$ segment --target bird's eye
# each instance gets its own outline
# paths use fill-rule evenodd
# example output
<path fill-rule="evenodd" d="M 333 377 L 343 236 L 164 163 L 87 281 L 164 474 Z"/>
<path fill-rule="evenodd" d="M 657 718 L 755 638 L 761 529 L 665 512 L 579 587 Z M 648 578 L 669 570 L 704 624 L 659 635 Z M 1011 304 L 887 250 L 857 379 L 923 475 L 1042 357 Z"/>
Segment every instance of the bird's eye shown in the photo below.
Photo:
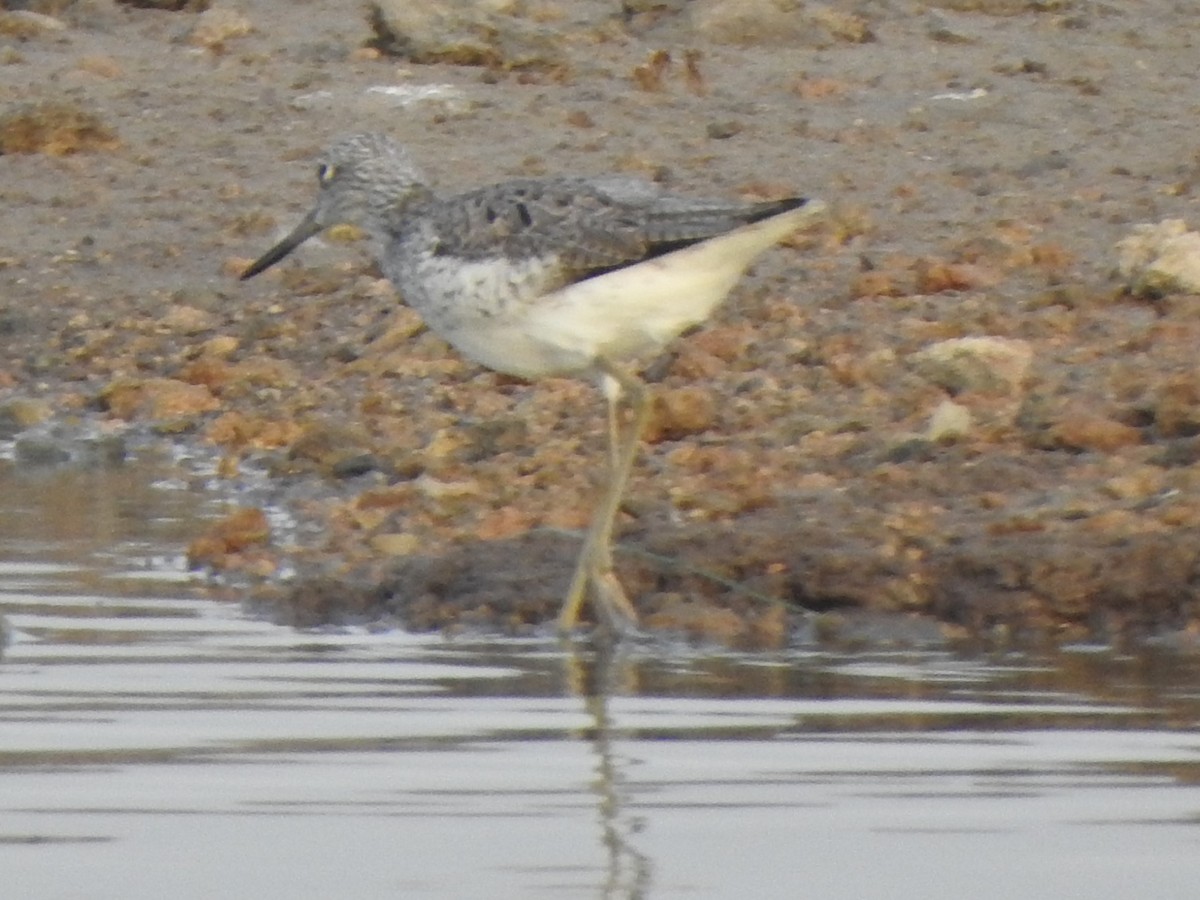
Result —
<path fill-rule="evenodd" d="M 317 173 L 319 182 L 323 184 L 327 183 L 332 180 L 336 173 L 336 167 L 322 163 L 317 166 Z"/>

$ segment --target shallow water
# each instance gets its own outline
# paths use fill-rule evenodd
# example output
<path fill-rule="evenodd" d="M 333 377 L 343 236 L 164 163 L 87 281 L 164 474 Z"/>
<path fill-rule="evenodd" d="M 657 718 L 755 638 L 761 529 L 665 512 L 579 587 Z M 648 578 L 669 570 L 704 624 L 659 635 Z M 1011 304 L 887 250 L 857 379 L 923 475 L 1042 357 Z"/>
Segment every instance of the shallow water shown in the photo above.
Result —
<path fill-rule="evenodd" d="M 7 898 L 713 897 L 950 898 L 1194 896 L 1200 875 L 1200 667 L 1194 657 L 1163 652 L 1134 656 L 1085 647 L 1051 657 L 962 658 L 946 652 L 730 654 L 671 645 L 606 654 L 546 641 L 458 639 L 360 631 L 300 633 L 247 617 L 238 606 L 207 600 L 181 564 L 181 547 L 216 503 L 180 489 L 165 463 L 142 462 L 113 471 L 17 470 L 0 459 L 0 605 L 14 634 L 0 664 L 0 865 Z"/>

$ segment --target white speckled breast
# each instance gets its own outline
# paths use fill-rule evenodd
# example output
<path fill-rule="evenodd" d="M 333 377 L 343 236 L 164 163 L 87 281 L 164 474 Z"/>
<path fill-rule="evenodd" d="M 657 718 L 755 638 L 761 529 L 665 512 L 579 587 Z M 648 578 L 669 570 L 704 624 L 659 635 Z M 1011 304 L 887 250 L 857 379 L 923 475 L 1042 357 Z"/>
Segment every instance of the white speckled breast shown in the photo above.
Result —
<path fill-rule="evenodd" d="M 498 371 L 529 378 L 548 374 L 580 371 L 590 367 L 593 358 L 587 354 L 546 345 L 527 329 L 530 312 L 538 307 L 538 301 L 561 284 L 561 269 L 554 256 L 519 259 L 498 257 L 470 260 L 435 253 L 412 234 L 395 242 L 383 259 L 385 274 L 395 284 L 405 302 L 422 315 L 429 327 L 471 360 Z"/>

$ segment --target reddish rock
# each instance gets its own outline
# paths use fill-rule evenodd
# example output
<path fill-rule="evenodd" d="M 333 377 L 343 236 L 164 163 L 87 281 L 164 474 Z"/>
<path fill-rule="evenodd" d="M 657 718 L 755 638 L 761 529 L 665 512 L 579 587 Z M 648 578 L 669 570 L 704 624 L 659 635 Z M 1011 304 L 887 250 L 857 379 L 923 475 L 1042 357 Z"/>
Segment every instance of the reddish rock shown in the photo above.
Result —
<path fill-rule="evenodd" d="M 217 569 L 236 567 L 236 561 L 231 558 L 265 546 L 270 540 L 271 534 L 270 525 L 264 512 L 257 508 L 241 508 L 213 524 L 206 533 L 194 540 L 188 547 L 188 563 L 191 568 L 207 566 Z"/>
<path fill-rule="evenodd" d="M 1164 437 L 1190 437 L 1200 434 L 1200 373 L 1190 371 L 1186 373 L 1170 376 L 1156 388 L 1154 402 L 1154 420 L 1157 431 Z"/>
<path fill-rule="evenodd" d="M 268 419 L 239 412 L 230 412 L 221 415 L 211 423 L 205 431 L 206 438 L 213 443 L 231 449 L 275 449 L 291 445 L 299 439 L 302 433 L 302 426 L 292 421 Z"/>
<path fill-rule="evenodd" d="M 1142 434 L 1138 429 L 1091 411 L 1077 408 L 1066 412 L 1050 429 L 1050 437 L 1060 447 L 1072 450 L 1086 450 L 1110 453 L 1142 443 Z"/>
<path fill-rule="evenodd" d="M 951 263 L 934 260 L 921 260 L 916 267 L 916 289 L 919 293 L 932 294 L 947 291 L 957 291 L 978 290 L 996 285 L 1002 280 L 1000 274 L 986 266 L 969 263 Z"/>
<path fill-rule="evenodd" d="M 100 399 L 113 414 L 122 419 L 147 418 L 158 420 L 184 418 L 219 409 L 219 402 L 206 387 L 168 378 L 124 379 L 112 381 L 100 394 Z"/>
<path fill-rule="evenodd" d="M 713 426 L 716 415 L 716 405 L 710 391 L 699 387 L 686 387 L 654 391 L 651 396 L 651 413 L 642 438 L 652 444 L 667 440 L 676 440 L 705 431 Z"/>

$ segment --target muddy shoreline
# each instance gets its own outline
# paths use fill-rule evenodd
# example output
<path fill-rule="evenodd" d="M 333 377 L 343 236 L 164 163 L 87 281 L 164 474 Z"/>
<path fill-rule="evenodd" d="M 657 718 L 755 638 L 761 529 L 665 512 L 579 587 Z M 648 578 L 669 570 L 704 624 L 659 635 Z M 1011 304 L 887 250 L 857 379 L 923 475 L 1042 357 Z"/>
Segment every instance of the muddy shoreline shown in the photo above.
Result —
<path fill-rule="evenodd" d="M 370 620 L 419 629 L 539 629 L 555 615 L 604 458 L 603 403 L 590 385 L 554 380 L 529 385 L 466 364 L 399 302 L 353 232 L 336 232 L 249 285 L 235 276 L 300 217 L 313 195 L 311 159 L 333 136 L 370 127 L 394 135 L 447 190 L 528 174 L 619 171 L 656 179 L 679 191 L 758 198 L 807 193 L 831 203 L 829 220 L 766 256 L 712 322 L 648 366 L 659 406 L 622 515 L 617 567 L 648 628 L 755 647 L 852 630 L 881 613 L 943 638 L 1106 640 L 1157 634 L 1190 641 L 1200 614 L 1200 294 L 1170 291 L 1140 297 L 1115 275 L 1117 244 L 1140 224 L 1176 219 L 1200 229 L 1195 44 L 1189 11 L 1178 3 L 879 2 L 800 4 L 785 33 L 735 16 L 734 3 L 635 4 L 518 4 L 483 57 L 396 55 L 363 12 L 321 2 L 169 11 L 83 1 L 19 5 L 43 15 L 0 22 L 0 163 L 11 222 L 0 244 L 0 419 L 9 435 L 37 444 L 50 423 L 82 418 L 109 432 L 140 428 L 218 456 L 217 474 L 246 507 L 192 545 L 194 560 L 223 574 L 224 592 L 295 625 Z M 288 510 L 286 530 L 262 514 L 269 503 Z"/>

